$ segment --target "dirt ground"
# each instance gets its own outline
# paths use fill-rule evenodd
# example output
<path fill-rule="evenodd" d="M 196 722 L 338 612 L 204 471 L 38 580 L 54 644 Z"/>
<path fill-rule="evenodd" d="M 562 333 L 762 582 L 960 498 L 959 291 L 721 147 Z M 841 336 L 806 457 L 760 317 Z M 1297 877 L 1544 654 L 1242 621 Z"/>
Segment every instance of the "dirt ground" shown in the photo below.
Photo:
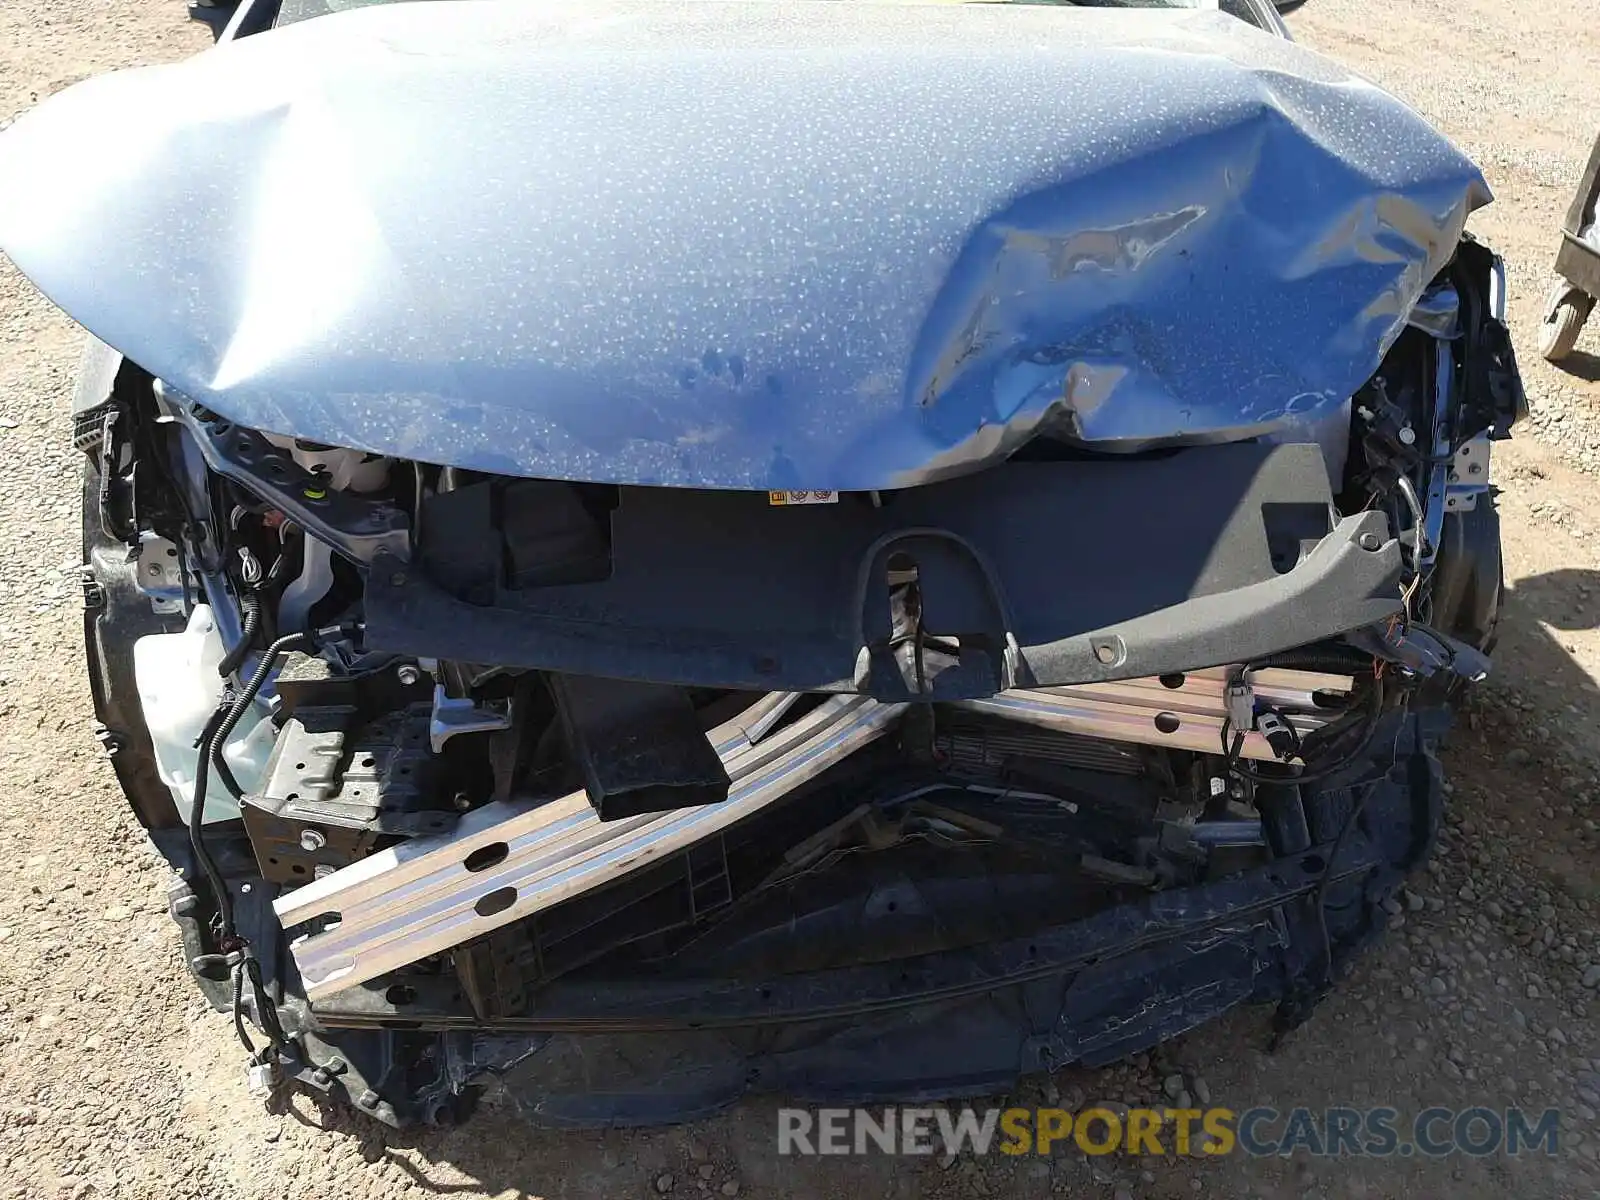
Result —
<path fill-rule="evenodd" d="M 1169 1073 L 1237 1110 L 1256 1104 L 1557 1107 L 1564 1113 L 1559 1157 L 1424 1160 L 1089 1159 L 1074 1151 L 1047 1161 L 780 1160 L 772 1101 L 750 1102 L 711 1122 L 658 1132 L 533 1134 L 491 1101 L 465 1128 L 398 1134 L 305 1104 L 272 1116 L 247 1096 L 237 1046 L 225 1021 L 205 1010 L 186 980 L 162 896 L 166 878 L 125 809 L 94 741 L 80 649 L 76 470 L 64 417 L 77 348 L 72 326 L 0 262 L 0 890 L 0 1196 L 157 1198 L 644 1195 L 789 1197 L 1059 1195 L 1106 1197 L 1592 1197 L 1600 1193 L 1600 932 L 1596 864 L 1600 804 L 1600 319 L 1564 371 L 1542 364 L 1533 349 L 1557 228 L 1600 118 L 1594 83 L 1600 36 L 1592 5 L 1550 0 L 1310 0 L 1290 19 L 1299 38 L 1347 62 L 1413 103 L 1481 162 L 1499 199 L 1472 227 L 1508 258 L 1513 325 L 1536 417 L 1497 458 L 1511 598 L 1495 675 L 1474 702 L 1447 755 L 1454 782 L 1447 835 L 1435 862 L 1415 879 L 1384 946 L 1275 1055 L 1267 1052 L 1267 1013 L 1248 1010 L 1170 1044 L 1158 1055 L 1097 1072 L 1070 1070 L 1020 1089 L 1016 1102 L 1156 1101 Z M 210 41 L 177 0 L 5 0 L 0 6 L 0 123 L 74 80 L 109 68 L 182 57 Z"/>

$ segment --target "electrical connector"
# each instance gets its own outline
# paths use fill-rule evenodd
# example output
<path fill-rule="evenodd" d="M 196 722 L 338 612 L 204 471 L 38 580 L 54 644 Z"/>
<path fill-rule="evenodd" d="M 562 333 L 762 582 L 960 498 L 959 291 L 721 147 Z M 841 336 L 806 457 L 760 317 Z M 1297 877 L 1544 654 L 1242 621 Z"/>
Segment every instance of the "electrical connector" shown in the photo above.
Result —
<path fill-rule="evenodd" d="M 1228 679 L 1225 689 L 1225 707 L 1229 725 L 1238 734 L 1248 733 L 1254 726 L 1254 701 L 1253 692 L 1242 671 Z"/>
<path fill-rule="evenodd" d="M 265 1097 L 273 1091 L 278 1081 L 278 1070 L 273 1062 L 252 1062 L 247 1068 L 247 1087 L 250 1094 L 259 1097 Z"/>
<path fill-rule="evenodd" d="M 1256 727 L 1266 740 L 1279 761 L 1286 762 L 1295 756 L 1299 749 L 1299 739 L 1294 729 L 1282 714 L 1270 708 L 1264 708 L 1256 717 Z"/>

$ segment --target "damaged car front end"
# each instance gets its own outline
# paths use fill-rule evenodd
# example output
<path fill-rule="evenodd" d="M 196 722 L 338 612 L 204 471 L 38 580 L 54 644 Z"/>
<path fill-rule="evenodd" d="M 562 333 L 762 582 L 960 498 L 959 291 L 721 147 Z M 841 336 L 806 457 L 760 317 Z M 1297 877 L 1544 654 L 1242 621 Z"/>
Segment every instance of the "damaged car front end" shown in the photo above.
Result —
<path fill-rule="evenodd" d="M 1476 169 L 1400 103 L 1266 28 L 1184 7 L 466 0 L 369 7 L 247 33 L 192 61 L 78 84 L 0 134 L 0 166 L 29 185 L 0 197 L 0 249 L 91 333 L 73 409 L 83 453 L 86 629 L 93 698 L 117 778 L 175 875 L 170 904 L 200 987 L 237 1021 L 258 1084 L 294 1077 L 391 1124 L 443 1119 L 487 1086 L 545 1125 L 633 1124 L 693 1118 L 757 1089 L 840 1103 L 975 1095 L 1071 1062 L 1111 1062 L 1246 1003 L 1275 1003 L 1278 1030 L 1295 1028 L 1383 925 L 1383 903 L 1430 850 L 1441 808 L 1437 746 L 1461 691 L 1488 672 L 1502 585 L 1488 450 L 1523 413 L 1498 261 L 1463 230 L 1488 193 Z"/>

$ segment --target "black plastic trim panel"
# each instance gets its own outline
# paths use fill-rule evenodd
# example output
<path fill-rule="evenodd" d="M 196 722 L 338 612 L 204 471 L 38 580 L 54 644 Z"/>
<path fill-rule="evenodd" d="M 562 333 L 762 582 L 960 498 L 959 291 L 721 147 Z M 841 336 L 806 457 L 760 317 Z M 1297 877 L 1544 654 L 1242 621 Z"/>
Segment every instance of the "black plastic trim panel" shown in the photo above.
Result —
<path fill-rule="evenodd" d="M 1397 612 L 1401 555 L 1382 515 L 1371 511 L 1334 522 L 1325 464 L 1317 446 L 1231 444 L 1135 459 L 1013 463 L 970 477 L 886 495 L 881 508 L 850 494 L 835 503 L 774 508 L 762 493 L 624 487 L 611 518 L 612 572 L 603 582 L 521 589 L 499 588 L 493 604 L 468 603 L 419 567 L 382 553 L 371 562 L 365 602 L 367 644 L 377 651 L 707 688 L 859 692 L 887 701 L 963 699 L 1003 690 L 1162 674 L 1259 656 L 1371 625 Z M 890 622 L 890 559 L 916 566 L 924 632 L 960 639 L 959 659 L 925 675 L 906 671 L 904 642 Z M 495 536 L 486 529 L 450 531 L 456 537 Z"/>

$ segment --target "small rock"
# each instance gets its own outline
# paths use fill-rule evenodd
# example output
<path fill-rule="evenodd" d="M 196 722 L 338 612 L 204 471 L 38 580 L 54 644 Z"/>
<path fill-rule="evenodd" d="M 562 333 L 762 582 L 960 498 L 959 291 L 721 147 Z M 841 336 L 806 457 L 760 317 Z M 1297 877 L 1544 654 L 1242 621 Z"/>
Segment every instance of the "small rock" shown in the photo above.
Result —
<path fill-rule="evenodd" d="M 698 1174 L 701 1179 L 709 1181 L 715 1173 L 715 1169 L 710 1163 L 701 1165 L 698 1169 Z"/>
<path fill-rule="evenodd" d="M 1524 747 L 1518 746 L 1509 751 L 1505 757 L 1505 761 L 1508 766 L 1519 768 L 1528 766 L 1532 760 L 1532 754 Z"/>
<path fill-rule="evenodd" d="M 674 1177 L 670 1172 L 660 1174 L 655 1181 L 655 1188 L 658 1193 L 665 1194 L 672 1191 L 675 1182 Z"/>
<path fill-rule="evenodd" d="M 1424 897 L 1407 889 L 1404 893 L 1406 906 L 1413 913 L 1421 912 L 1426 906 L 1426 901 Z"/>
<path fill-rule="evenodd" d="M 1589 988 L 1600 988 L 1600 964 L 1596 964 L 1591 966 L 1583 973 L 1581 981 L 1583 986 Z"/>
<path fill-rule="evenodd" d="M 1173 1074 L 1166 1077 L 1163 1082 L 1163 1090 L 1166 1096 L 1176 1102 L 1184 1090 L 1184 1082 L 1181 1074 Z"/>
<path fill-rule="evenodd" d="M 275 1143 L 279 1141 L 282 1135 L 282 1130 L 280 1126 L 273 1126 L 267 1130 L 264 1136 L 264 1140 L 269 1143 Z"/>
<path fill-rule="evenodd" d="M 1437 975 L 1430 978 L 1428 986 L 1431 993 L 1436 996 L 1443 996 L 1447 994 L 1448 988 L 1444 980 Z"/>
<path fill-rule="evenodd" d="M 1113 1200 L 1135 1200 L 1132 1194 L 1127 1188 L 1118 1188 L 1113 1194 Z"/>
<path fill-rule="evenodd" d="M 740 1185 L 738 1181 L 733 1179 L 729 1179 L 722 1184 L 719 1190 L 721 1195 L 725 1197 L 736 1197 L 739 1193 L 740 1189 Z"/>
<path fill-rule="evenodd" d="M 1193 1078 L 1191 1086 L 1194 1096 L 1202 1106 L 1209 1106 L 1211 1102 L 1211 1092 L 1208 1082 L 1202 1077 L 1197 1075 Z"/>

